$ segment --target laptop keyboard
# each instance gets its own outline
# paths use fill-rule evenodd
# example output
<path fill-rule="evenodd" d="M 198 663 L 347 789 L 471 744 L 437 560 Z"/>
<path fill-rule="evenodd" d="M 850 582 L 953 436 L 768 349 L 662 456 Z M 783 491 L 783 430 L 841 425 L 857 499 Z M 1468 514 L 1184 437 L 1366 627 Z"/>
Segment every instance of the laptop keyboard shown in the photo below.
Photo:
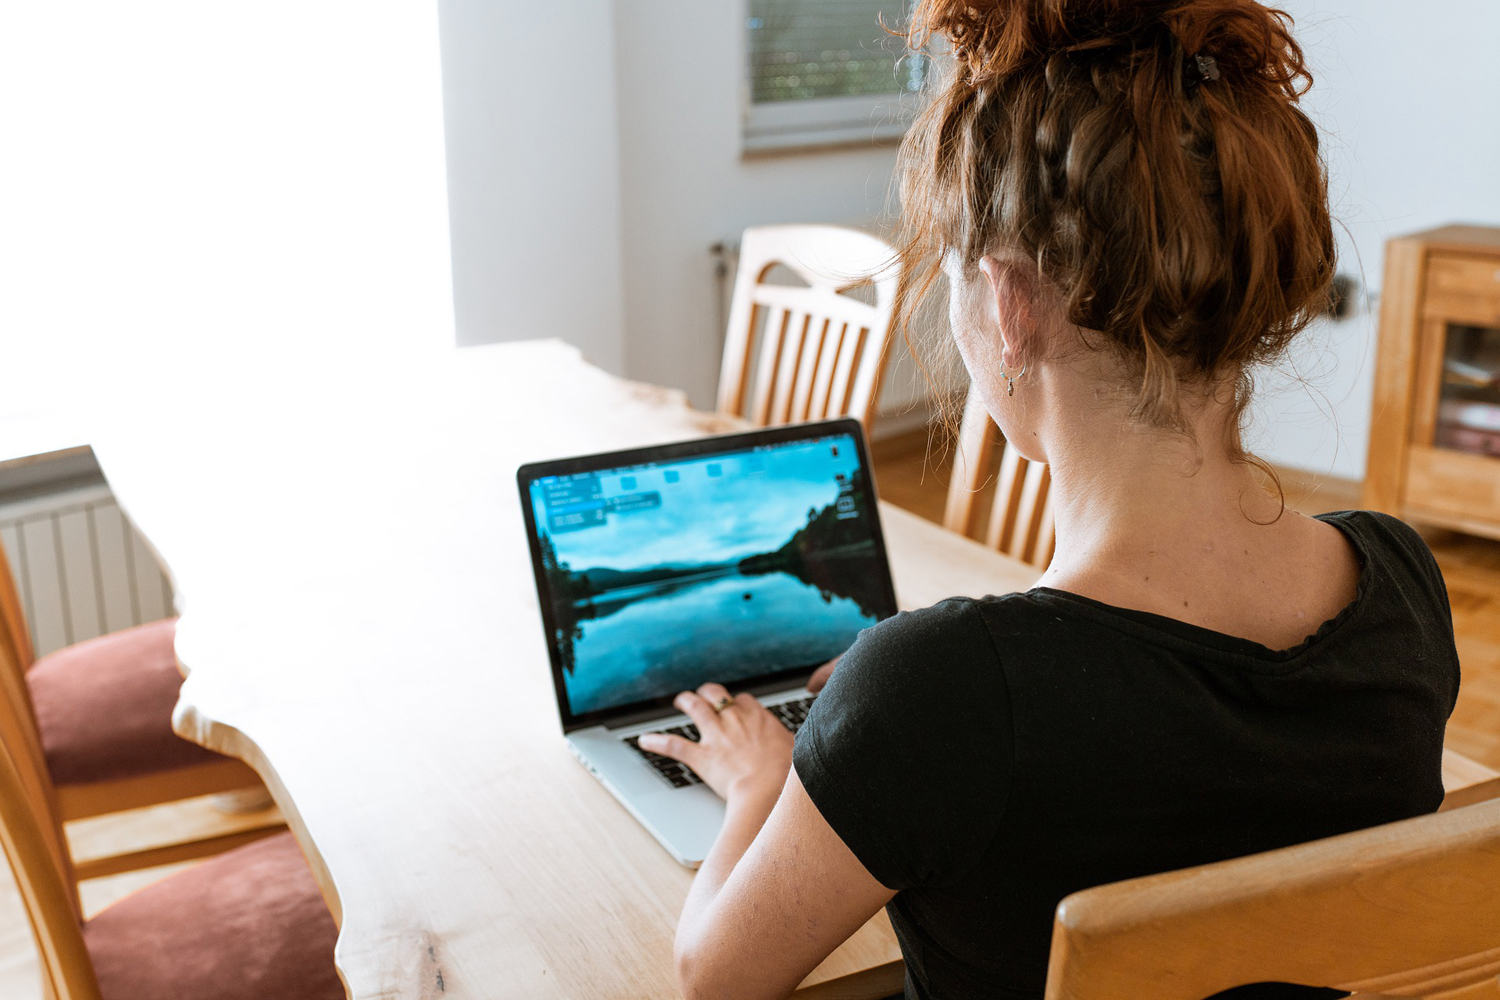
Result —
<path fill-rule="evenodd" d="M 680 788 L 702 783 L 702 779 L 686 765 L 673 759 L 642 749 L 637 736 L 624 740 L 653 767 L 662 778 L 674 787 Z M 766 706 L 790 732 L 796 733 L 807 716 L 815 695 Z M 662 730 L 665 734 L 676 735 L 695 741 L 699 740 L 700 734 L 695 724 L 687 724 Z"/>

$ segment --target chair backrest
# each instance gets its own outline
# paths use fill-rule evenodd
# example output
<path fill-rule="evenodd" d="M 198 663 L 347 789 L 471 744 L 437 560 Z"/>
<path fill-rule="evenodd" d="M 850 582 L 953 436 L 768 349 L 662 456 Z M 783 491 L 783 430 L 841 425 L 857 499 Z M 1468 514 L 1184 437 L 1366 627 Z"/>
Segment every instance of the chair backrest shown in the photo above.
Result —
<path fill-rule="evenodd" d="M 969 391 L 955 452 L 944 517 L 945 527 L 982 541 L 989 546 L 1044 570 L 1050 564 L 1055 545 L 1049 469 L 1045 464 L 1027 460 L 1003 441 L 978 392 Z M 998 477 L 986 525 L 980 530 L 980 497 L 985 493 L 998 450 L 999 454 Z"/>
<path fill-rule="evenodd" d="M 23 608 L 12 571 L 3 545 L 0 545 L 0 666 L 23 675 L 31 666 L 34 656 Z"/>
<path fill-rule="evenodd" d="M 1057 909 L 1046 989 L 1046 1000 L 1118 1000 L 1143 996 L 1159 1000 L 1197 1000 L 1235 986 L 1262 981 L 1288 982 L 1397 997 L 1445 996 L 1492 982 L 1500 971 L 1500 800 L 1493 800 L 1253 856 L 1101 886 L 1068 896 Z"/>
<path fill-rule="evenodd" d="M 66 842 L 54 804 L 56 795 L 42 760 L 32 755 L 25 742 L 16 738 L 17 727 L 12 704 L 0 700 L 0 839 L 31 921 L 41 963 L 45 995 L 59 1000 L 100 1000 L 98 986 L 82 934 L 82 912 Z"/>
<path fill-rule="evenodd" d="M 40 734 L 25 674 L 32 664 L 32 649 L 21 604 L 3 547 L 0 545 L 0 738 L 12 744 L 29 760 L 39 762 L 42 772 L 46 774 Z M 47 799 L 48 808 L 55 808 L 55 799 Z"/>
<path fill-rule="evenodd" d="M 719 384 L 718 409 L 762 426 L 854 415 L 869 429 L 881 385 L 899 273 L 894 250 L 880 239 L 858 230 L 828 225 L 781 225 L 749 228 L 743 233 Z M 804 287 L 766 282 L 779 263 L 806 283 Z M 874 304 L 855 299 L 846 292 L 869 285 L 873 292 Z"/>

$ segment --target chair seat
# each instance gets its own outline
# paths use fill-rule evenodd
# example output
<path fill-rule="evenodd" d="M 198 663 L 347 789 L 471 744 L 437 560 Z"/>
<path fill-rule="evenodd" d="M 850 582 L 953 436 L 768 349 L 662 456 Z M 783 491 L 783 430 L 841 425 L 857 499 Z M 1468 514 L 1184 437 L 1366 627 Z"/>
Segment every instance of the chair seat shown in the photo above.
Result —
<path fill-rule="evenodd" d="M 223 760 L 219 755 L 175 735 L 170 723 L 182 681 L 174 651 L 175 619 L 164 619 L 77 643 L 38 660 L 26 673 L 48 769 L 57 786 L 93 783 L 152 774 Z"/>
<path fill-rule="evenodd" d="M 199 1000 L 344 1000 L 346 993 L 333 964 L 337 929 L 293 834 L 282 833 L 228 852 L 128 896 L 85 923 L 84 936 L 104 1000 L 160 1000 L 177 997 Z"/>

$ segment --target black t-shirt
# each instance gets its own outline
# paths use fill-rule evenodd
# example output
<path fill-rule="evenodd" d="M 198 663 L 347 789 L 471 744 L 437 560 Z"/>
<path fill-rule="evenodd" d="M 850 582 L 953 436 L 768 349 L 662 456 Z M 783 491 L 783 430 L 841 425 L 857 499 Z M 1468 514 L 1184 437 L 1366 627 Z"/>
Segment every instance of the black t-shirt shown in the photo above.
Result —
<path fill-rule="evenodd" d="M 956 599 L 887 620 L 861 634 L 816 702 L 796 741 L 794 768 L 824 818 L 877 880 L 898 892 L 887 908 L 907 962 L 907 998 L 1042 997 L 1055 907 L 1064 896 L 1087 887 L 1271 849 L 1434 811 L 1442 801 L 1441 762 L 1444 728 L 1458 692 L 1459 671 L 1445 586 L 1430 552 L 1412 529 L 1388 515 L 1343 511 L 1321 517 L 1347 535 L 1362 563 L 1356 599 L 1301 644 L 1282 651 L 1161 616 L 1111 606 L 1048 588 L 980 600 Z"/>

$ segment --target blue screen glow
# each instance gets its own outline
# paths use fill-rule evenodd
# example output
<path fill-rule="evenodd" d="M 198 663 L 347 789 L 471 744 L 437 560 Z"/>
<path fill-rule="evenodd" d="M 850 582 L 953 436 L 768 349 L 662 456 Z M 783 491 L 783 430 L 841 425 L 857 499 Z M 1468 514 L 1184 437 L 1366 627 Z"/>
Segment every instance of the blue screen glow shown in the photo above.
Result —
<path fill-rule="evenodd" d="M 859 631 L 877 621 L 883 601 L 885 572 L 871 530 L 871 495 L 853 438 L 841 435 L 646 466 L 538 478 L 529 487 L 557 645 L 571 712 L 581 714 L 657 698 L 713 680 L 729 684 L 782 670 L 814 666 L 844 651 Z"/>

